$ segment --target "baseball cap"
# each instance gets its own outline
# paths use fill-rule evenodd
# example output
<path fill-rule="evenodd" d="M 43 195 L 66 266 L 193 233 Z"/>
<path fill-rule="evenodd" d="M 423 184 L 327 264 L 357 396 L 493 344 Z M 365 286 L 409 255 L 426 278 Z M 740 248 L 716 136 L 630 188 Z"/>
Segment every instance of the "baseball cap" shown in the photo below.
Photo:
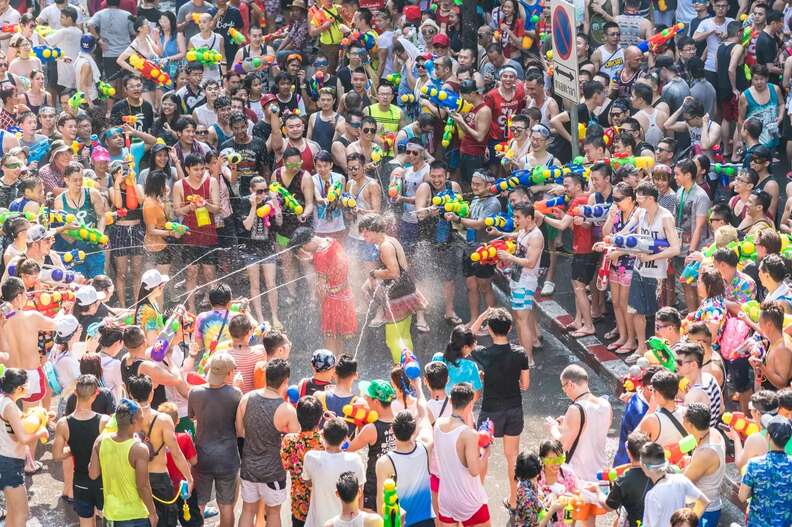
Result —
<path fill-rule="evenodd" d="M 150 290 L 160 285 L 167 283 L 171 278 L 167 275 L 163 275 L 156 269 L 149 269 L 142 275 L 141 282 L 146 288 Z"/>
<path fill-rule="evenodd" d="M 80 326 L 78 320 L 72 315 L 62 315 L 55 317 L 55 328 L 56 336 L 62 339 L 67 339 L 73 335 Z"/>
<path fill-rule="evenodd" d="M 84 34 L 80 40 L 80 48 L 84 51 L 89 52 L 93 50 L 96 44 L 95 38 L 90 34 Z"/>
<path fill-rule="evenodd" d="M 753 148 L 750 153 L 752 159 L 756 158 L 764 160 L 772 160 L 772 153 L 770 149 L 762 145 L 758 145 Z"/>
<path fill-rule="evenodd" d="M 154 144 L 151 150 L 152 155 L 156 154 L 161 151 L 168 151 L 170 147 L 167 144 L 163 143 L 158 143 Z"/>
<path fill-rule="evenodd" d="M 263 107 L 276 100 L 277 98 L 274 94 L 268 93 L 265 94 L 261 96 L 260 103 L 262 107 Z"/>
<path fill-rule="evenodd" d="M 318 372 L 327 371 L 335 367 L 336 363 L 335 355 L 332 351 L 325 349 L 318 349 L 312 354 L 311 363 L 312 367 Z"/>
<path fill-rule="evenodd" d="M 366 391 L 366 395 L 371 398 L 386 403 L 392 401 L 396 396 L 395 390 L 390 383 L 384 380 L 377 379 L 369 382 Z"/>
<path fill-rule="evenodd" d="M 48 230 L 43 226 L 39 224 L 35 224 L 30 227 L 27 232 L 27 243 L 32 244 L 47 238 L 51 238 L 55 236 L 55 230 Z"/>
<path fill-rule="evenodd" d="M 421 11 L 419 6 L 415 5 L 408 5 L 403 8 L 403 12 L 406 22 L 413 24 L 419 22 L 421 18 Z"/>
<path fill-rule="evenodd" d="M 431 41 L 432 46 L 448 47 L 450 43 L 448 36 L 441 33 L 434 36 Z"/>
<path fill-rule="evenodd" d="M 228 374 L 234 371 L 236 367 L 236 363 L 231 355 L 225 352 L 215 352 L 209 359 L 207 365 L 207 383 L 215 385 L 223 383 Z"/>
<path fill-rule="evenodd" d="M 789 441 L 792 436 L 792 424 L 789 419 L 782 416 L 773 416 L 767 424 L 767 430 L 768 434 L 775 444 L 783 448 Z"/>
<path fill-rule="evenodd" d="M 108 150 L 100 145 L 96 145 L 93 149 L 91 153 L 91 159 L 94 161 L 110 161 L 110 156 Z"/>
<path fill-rule="evenodd" d="M 460 84 L 460 93 L 464 94 L 468 94 L 472 93 L 477 92 L 478 89 L 475 80 L 471 79 L 464 79 Z"/>
<path fill-rule="evenodd" d="M 75 296 L 77 304 L 84 307 L 89 306 L 101 300 L 104 300 L 104 293 L 100 293 L 91 285 L 83 285 L 76 291 Z"/>

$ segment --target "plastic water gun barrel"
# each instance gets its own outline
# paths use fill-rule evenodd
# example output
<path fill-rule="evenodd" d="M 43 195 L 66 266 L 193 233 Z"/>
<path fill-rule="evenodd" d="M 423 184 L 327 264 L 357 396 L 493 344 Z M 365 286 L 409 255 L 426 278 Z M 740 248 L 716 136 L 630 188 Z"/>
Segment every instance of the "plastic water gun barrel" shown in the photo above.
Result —
<path fill-rule="evenodd" d="M 189 227 L 183 224 L 174 221 L 170 221 L 165 223 L 165 230 L 184 235 L 190 231 Z"/>
<path fill-rule="evenodd" d="M 509 233 L 514 231 L 514 223 L 513 218 L 500 215 L 492 215 L 494 216 L 489 216 L 484 219 L 484 223 L 486 227 L 494 227 L 499 230 L 503 232 Z"/>
<path fill-rule="evenodd" d="M 383 527 L 402 527 L 401 512 L 397 492 L 396 482 L 392 479 L 388 478 L 383 485 Z"/>
<path fill-rule="evenodd" d="M 664 447 L 666 458 L 672 465 L 680 466 L 683 462 L 684 457 L 695 449 L 697 445 L 697 441 L 693 435 L 687 435 L 676 442 Z"/>
<path fill-rule="evenodd" d="M 672 372 L 677 372 L 677 367 L 675 355 L 668 345 L 666 341 L 656 336 L 651 336 L 646 342 L 649 351 L 657 362 L 666 369 Z"/>
<path fill-rule="evenodd" d="M 434 105 L 451 111 L 455 111 L 461 113 L 467 113 L 473 109 L 473 105 L 462 98 L 461 95 L 455 92 L 436 88 L 431 86 L 423 86 L 421 89 L 421 95 L 429 100 Z"/>
<path fill-rule="evenodd" d="M 656 254 L 671 246 L 667 240 L 655 239 L 649 236 L 639 235 L 618 235 L 613 238 L 613 246 L 621 251 L 648 254 Z"/>
<path fill-rule="evenodd" d="M 421 373 L 421 368 L 419 363 L 413 352 L 407 348 L 403 348 L 401 353 L 400 364 L 401 367 L 408 379 L 414 380 L 420 377 Z"/>
<path fill-rule="evenodd" d="M 116 96 L 116 89 L 111 85 L 105 82 L 100 80 L 97 84 L 97 88 L 98 94 L 100 99 L 105 100 Z"/>
<path fill-rule="evenodd" d="M 651 51 L 654 52 L 660 47 L 671 41 L 676 35 L 680 31 L 684 30 L 684 23 L 678 23 L 653 35 L 646 40 L 641 41 L 636 45 L 643 52 Z"/>
<path fill-rule="evenodd" d="M 277 182 L 270 183 L 270 190 L 275 192 L 280 195 L 286 209 L 298 216 L 302 214 L 304 210 L 304 208 L 292 194 L 287 189 Z"/>
<path fill-rule="evenodd" d="M 342 412 L 346 421 L 353 424 L 358 428 L 363 426 L 366 424 L 374 423 L 379 417 L 377 412 L 369 409 L 363 401 L 357 401 L 353 403 L 342 406 Z"/>
<path fill-rule="evenodd" d="M 40 61 L 44 62 L 48 62 L 59 59 L 63 56 L 63 52 L 60 48 L 56 47 L 44 46 L 33 46 L 33 51 L 36 56 Z"/>
<path fill-rule="evenodd" d="M 478 446 L 481 448 L 487 448 L 491 445 L 494 440 L 494 422 L 489 418 L 482 422 L 477 431 L 478 435 Z"/>
<path fill-rule="evenodd" d="M 245 44 L 246 40 L 245 36 L 239 31 L 231 26 L 228 31 L 228 35 L 230 38 L 236 45 L 240 46 Z"/>

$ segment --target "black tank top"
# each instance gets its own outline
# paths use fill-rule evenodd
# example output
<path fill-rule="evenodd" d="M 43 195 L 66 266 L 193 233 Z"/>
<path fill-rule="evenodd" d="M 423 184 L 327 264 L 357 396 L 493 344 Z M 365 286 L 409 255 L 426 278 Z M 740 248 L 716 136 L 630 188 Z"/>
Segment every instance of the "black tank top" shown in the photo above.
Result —
<path fill-rule="evenodd" d="M 374 482 L 376 489 L 376 462 L 381 456 L 395 448 L 395 437 L 391 427 L 392 423 L 378 420 L 373 423 L 377 432 L 377 438 L 375 444 L 369 446 L 367 464 L 366 475 L 367 487 L 369 482 Z"/>
<path fill-rule="evenodd" d="M 67 424 L 69 432 L 69 439 L 67 443 L 70 449 L 74 459 L 75 482 L 85 481 L 89 479 L 88 474 L 88 467 L 92 451 L 93 445 L 100 432 L 99 428 L 101 419 L 100 414 L 95 414 L 91 419 L 85 420 L 79 420 L 71 416 L 67 416 Z"/>
<path fill-rule="evenodd" d="M 135 359 L 130 366 L 125 359 L 121 361 L 121 375 L 127 392 L 129 391 L 129 387 L 128 383 L 130 378 L 139 375 L 138 370 L 144 359 Z M 151 404 L 151 408 L 156 409 L 161 404 L 167 401 L 164 385 L 159 385 L 155 388 Z"/>
<path fill-rule="evenodd" d="M 317 112 L 317 114 L 313 129 L 313 135 L 311 139 L 320 145 L 321 149 L 330 153 L 335 133 L 335 128 L 339 117 L 337 113 L 331 122 L 321 120 L 321 114 Z"/>

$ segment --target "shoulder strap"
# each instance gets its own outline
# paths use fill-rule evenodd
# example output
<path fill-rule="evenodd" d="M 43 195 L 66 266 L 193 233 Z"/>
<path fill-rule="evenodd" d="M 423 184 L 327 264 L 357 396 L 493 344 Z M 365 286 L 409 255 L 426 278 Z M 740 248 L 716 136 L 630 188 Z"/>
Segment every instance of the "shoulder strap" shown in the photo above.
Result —
<path fill-rule="evenodd" d="M 572 458 L 575 453 L 579 443 L 586 420 L 586 416 L 583 406 L 576 402 L 573 402 L 572 405 L 576 407 L 580 410 L 581 416 L 581 421 L 579 429 L 576 437 L 567 454 L 567 462 L 571 461 Z"/>
<path fill-rule="evenodd" d="M 688 435 L 687 431 L 674 415 L 665 408 L 660 407 L 659 412 L 667 417 L 672 423 L 677 430 L 683 437 Z"/>
<path fill-rule="evenodd" d="M 387 456 L 393 468 L 393 479 L 398 482 L 398 477 L 396 464 L 392 456 L 391 457 L 391 452 L 387 452 L 385 455 Z"/>

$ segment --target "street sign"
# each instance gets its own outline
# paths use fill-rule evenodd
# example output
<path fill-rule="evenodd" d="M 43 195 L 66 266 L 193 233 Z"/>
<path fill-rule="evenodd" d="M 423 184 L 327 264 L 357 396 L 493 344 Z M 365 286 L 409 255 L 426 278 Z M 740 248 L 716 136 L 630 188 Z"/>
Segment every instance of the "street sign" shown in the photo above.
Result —
<path fill-rule="evenodd" d="M 578 62 L 576 47 L 576 27 L 574 23 L 575 17 L 573 4 L 563 0 L 554 0 L 551 4 L 551 29 L 553 45 L 553 64 L 554 68 L 553 79 L 554 90 L 556 94 L 574 104 L 579 104 Z"/>

